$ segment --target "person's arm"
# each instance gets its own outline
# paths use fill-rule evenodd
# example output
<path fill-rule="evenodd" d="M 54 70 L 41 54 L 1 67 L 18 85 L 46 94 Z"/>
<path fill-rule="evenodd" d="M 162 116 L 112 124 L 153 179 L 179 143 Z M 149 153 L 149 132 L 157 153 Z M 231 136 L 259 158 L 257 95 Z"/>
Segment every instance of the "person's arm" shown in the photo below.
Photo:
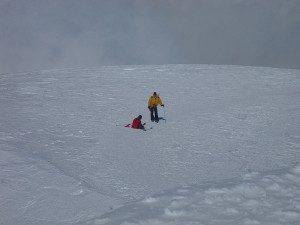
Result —
<path fill-rule="evenodd" d="M 148 108 L 150 111 L 151 104 L 151 100 L 152 102 L 151 96 L 148 101 Z"/>
<path fill-rule="evenodd" d="M 164 107 L 164 105 L 160 97 L 159 96 L 158 102 L 160 105 Z"/>
<path fill-rule="evenodd" d="M 140 123 L 139 127 L 140 129 L 144 129 L 145 122 L 144 124 L 142 124 L 141 120 Z"/>

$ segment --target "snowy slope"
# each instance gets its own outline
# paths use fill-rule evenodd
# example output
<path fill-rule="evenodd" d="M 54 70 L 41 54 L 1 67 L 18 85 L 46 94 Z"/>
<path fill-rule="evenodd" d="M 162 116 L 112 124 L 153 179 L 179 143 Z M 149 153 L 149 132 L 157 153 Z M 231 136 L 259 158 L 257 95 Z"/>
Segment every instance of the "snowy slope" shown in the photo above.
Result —
<path fill-rule="evenodd" d="M 296 224 L 299 219 L 299 194 L 300 126 L 300 71 L 295 70 L 231 66 L 185 65 L 163 65 L 159 66 L 127 66 L 72 69 L 1 75 L 0 80 L 0 127 L 0 186 L 0 224 L 32 225 L 45 224 L 118 224 L 122 223 L 157 224 Z M 156 124 L 150 123 L 147 101 L 153 91 L 157 91 L 166 105 L 165 110 L 159 107 L 159 114 L 168 120 Z M 154 128 L 146 132 L 116 126 L 129 123 L 139 114 L 143 114 L 143 121 Z M 256 205 L 258 210 L 251 210 Z"/>

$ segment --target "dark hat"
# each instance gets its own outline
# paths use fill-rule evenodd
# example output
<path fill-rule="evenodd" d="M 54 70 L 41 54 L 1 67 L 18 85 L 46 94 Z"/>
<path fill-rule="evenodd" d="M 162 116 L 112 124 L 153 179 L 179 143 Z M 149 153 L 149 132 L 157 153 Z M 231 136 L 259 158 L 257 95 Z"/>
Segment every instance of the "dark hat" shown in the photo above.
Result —
<path fill-rule="evenodd" d="M 153 95 L 157 95 L 156 91 L 155 93 L 154 91 Z"/>
<path fill-rule="evenodd" d="M 140 115 L 136 118 L 141 119 L 142 119 L 142 115 Z"/>

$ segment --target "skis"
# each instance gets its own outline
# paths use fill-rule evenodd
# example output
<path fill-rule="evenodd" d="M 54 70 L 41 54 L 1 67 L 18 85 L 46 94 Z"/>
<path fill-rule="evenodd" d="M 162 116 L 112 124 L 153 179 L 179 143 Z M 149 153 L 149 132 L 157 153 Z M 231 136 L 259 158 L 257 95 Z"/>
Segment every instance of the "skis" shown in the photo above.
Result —
<path fill-rule="evenodd" d="M 116 124 L 116 126 L 119 126 L 127 128 L 132 128 L 131 125 L 132 124 L 126 124 L 122 125 L 120 124 Z M 149 127 L 149 128 L 140 129 L 136 129 L 136 130 L 140 130 L 147 131 L 153 129 L 153 127 Z"/>
<path fill-rule="evenodd" d="M 166 123 L 166 119 L 163 117 L 158 117 L 158 120 L 152 120 L 152 122 L 160 123 L 159 122 L 160 120 L 164 120 Z"/>
<path fill-rule="evenodd" d="M 158 117 L 158 120 L 162 120 L 166 121 L 167 120 L 163 117 Z"/>

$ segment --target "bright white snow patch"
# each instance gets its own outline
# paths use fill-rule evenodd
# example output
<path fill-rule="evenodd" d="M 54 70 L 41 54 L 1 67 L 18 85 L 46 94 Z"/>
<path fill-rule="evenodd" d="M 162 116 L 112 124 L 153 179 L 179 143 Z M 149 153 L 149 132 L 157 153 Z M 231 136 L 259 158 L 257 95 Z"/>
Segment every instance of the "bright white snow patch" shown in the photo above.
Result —
<path fill-rule="evenodd" d="M 182 193 L 182 189 L 166 191 L 160 195 L 130 204 L 124 206 L 103 216 L 101 220 L 97 219 L 88 222 L 88 224 L 99 224 L 98 221 L 106 221 L 105 224 L 140 225 L 148 224 L 163 225 L 199 224 L 212 225 L 228 224 L 233 225 L 248 224 L 246 225 L 262 224 L 267 225 L 298 224 L 300 220 L 300 167 L 299 165 L 290 169 L 286 169 L 279 171 L 274 171 L 267 173 L 259 173 L 246 180 L 242 178 L 230 180 L 222 181 L 213 184 L 197 185 L 186 187 Z"/>

